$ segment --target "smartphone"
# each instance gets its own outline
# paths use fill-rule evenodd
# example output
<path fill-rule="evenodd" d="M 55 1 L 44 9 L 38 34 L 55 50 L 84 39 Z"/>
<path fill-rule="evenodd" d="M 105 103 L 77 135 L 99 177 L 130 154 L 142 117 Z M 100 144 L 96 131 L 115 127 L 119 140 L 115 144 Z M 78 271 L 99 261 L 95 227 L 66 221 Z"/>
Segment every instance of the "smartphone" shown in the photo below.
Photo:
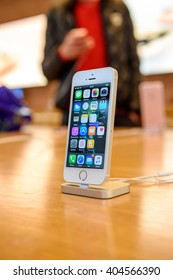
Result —
<path fill-rule="evenodd" d="M 71 93 L 70 107 L 68 125 L 68 131 L 66 147 L 66 151 L 64 169 L 64 180 L 68 182 L 83 184 L 101 184 L 109 177 L 111 156 L 112 138 L 114 127 L 114 123 L 116 100 L 118 74 L 116 70 L 110 67 L 102 68 L 84 71 L 80 71 L 75 73 L 72 80 Z"/>
<path fill-rule="evenodd" d="M 142 125 L 145 130 L 151 132 L 159 132 L 163 130 L 165 126 L 166 121 L 165 102 L 165 95 L 164 84 L 160 81 L 145 81 L 141 83 L 139 87 L 140 101 L 141 115 Z"/>

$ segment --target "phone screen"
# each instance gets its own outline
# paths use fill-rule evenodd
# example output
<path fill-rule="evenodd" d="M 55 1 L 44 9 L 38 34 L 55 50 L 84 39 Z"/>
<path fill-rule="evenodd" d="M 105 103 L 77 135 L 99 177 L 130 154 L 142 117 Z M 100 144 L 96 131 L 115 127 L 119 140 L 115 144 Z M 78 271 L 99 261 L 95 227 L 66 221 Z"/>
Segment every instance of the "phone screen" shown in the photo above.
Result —
<path fill-rule="evenodd" d="M 108 114 L 109 103 L 110 89 L 110 83 L 100 83 L 98 84 L 93 84 L 82 86 L 77 86 L 73 88 L 73 96 L 70 121 L 69 140 L 68 145 L 66 167 L 104 169 L 104 158 L 106 139 L 107 126 Z"/>

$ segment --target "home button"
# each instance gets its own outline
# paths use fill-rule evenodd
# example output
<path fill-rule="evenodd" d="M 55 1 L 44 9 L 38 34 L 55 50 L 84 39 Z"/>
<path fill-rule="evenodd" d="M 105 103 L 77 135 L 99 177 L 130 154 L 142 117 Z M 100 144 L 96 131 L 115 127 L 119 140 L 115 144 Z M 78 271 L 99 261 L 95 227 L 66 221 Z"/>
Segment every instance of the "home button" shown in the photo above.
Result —
<path fill-rule="evenodd" d="M 79 173 L 79 176 L 80 180 L 85 181 L 87 177 L 87 172 L 83 170 Z"/>

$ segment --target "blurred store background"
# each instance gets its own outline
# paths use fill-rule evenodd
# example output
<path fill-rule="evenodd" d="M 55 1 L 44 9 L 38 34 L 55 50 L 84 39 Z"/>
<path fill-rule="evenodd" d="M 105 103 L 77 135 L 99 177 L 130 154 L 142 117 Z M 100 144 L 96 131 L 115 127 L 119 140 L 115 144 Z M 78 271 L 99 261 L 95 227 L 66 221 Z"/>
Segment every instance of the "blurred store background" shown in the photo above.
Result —
<path fill-rule="evenodd" d="M 24 91 L 24 97 L 26 104 L 34 111 L 34 121 L 38 123 L 44 123 L 57 124 L 61 117 L 60 112 L 54 109 L 54 90 L 58 84 L 55 81 L 48 84 L 42 73 L 41 64 L 43 54 L 45 27 L 46 29 L 46 19 L 45 14 L 53 3 L 51 0 L 24 0 L 0 0 L 0 83 L 10 88 L 22 88 Z M 172 83 L 173 75 L 173 0 L 137 0 L 124 0 L 129 8 L 133 20 L 136 37 L 138 41 L 138 50 L 140 58 L 141 71 L 146 81 L 162 81 L 165 88 L 165 92 L 166 112 L 168 117 L 173 117 L 173 87 Z"/>

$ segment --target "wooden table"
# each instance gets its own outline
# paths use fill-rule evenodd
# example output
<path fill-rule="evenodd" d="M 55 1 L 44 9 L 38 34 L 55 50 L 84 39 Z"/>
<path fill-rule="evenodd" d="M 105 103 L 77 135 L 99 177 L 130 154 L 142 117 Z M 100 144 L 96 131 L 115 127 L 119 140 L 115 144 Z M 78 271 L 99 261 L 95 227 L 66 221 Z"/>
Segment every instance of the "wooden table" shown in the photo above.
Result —
<path fill-rule="evenodd" d="M 0 259 L 62 259 L 99 259 L 173 259 L 173 183 L 159 185 L 159 184 L 132 182 L 129 194 L 105 200 L 62 194 L 60 188 L 63 178 L 63 168 L 66 134 L 66 129 L 40 126 L 27 126 L 20 133 L 0 134 Z M 112 158 L 111 177 L 130 177 L 153 174 L 159 171 L 173 171 L 173 130 L 167 130 L 161 135 L 148 135 L 137 129 L 115 130 Z"/>

